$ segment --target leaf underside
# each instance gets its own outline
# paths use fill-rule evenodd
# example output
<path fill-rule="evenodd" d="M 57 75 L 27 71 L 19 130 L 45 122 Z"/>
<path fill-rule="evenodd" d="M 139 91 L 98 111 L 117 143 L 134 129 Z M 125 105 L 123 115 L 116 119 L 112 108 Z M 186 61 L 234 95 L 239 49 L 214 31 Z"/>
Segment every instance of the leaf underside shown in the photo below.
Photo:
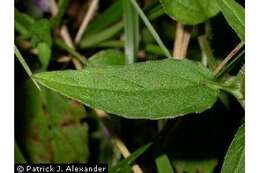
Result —
<path fill-rule="evenodd" d="M 112 66 L 100 68 L 89 68 L 78 71 L 72 70 L 51 72 L 39 73 L 33 77 L 43 85 L 64 95 L 77 100 L 91 107 L 97 108 L 115 114 L 128 118 L 158 119 L 167 118 L 171 118 L 190 113 L 198 113 L 210 108 L 217 99 L 218 89 L 212 88 L 208 83 L 214 81 L 214 76 L 209 70 L 202 66 L 187 60 L 178 60 L 169 59 L 160 61 L 152 61 L 144 63 L 137 63 L 132 65 L 120 66 Z"/>

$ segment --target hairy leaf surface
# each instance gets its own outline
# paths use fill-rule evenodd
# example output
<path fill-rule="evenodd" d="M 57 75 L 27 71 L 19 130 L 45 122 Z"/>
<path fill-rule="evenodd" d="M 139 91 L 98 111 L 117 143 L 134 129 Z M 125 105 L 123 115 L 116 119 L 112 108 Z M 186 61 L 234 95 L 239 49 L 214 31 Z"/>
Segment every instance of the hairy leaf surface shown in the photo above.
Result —
<path fill-rule="evenodd" d="M 160 0 L 167 14 L 178 21 L 184 24 L 191 25 L 195 25 L 203 22 L 214 16 L 218 13 L 219 9 L 218 5 L 216 1 L 217 0 Z"/>
<path fill-rule="evenodd" d="M 199 113 L 211 107 L 215 102 L 218 95 L 218 89 L 209 84 L 215 80 L 213 75 L 209 70 L 202 66 L 187 60 L 178 60 L 169 59 L 160 61 L 152 61 L 144 63 L 137 63 L 132 65 L 120 66 L 112 66 L 100 68 L 89 68 L 79 71 L 69 70 L 65 71 L 47 72 L 34 75 L 35 79 L 45 86 L 54 90 L 64 95 L 72 98 L 92 107 L 100 109 L 128 118 L 160 119 L 165 118 L 171 118 L 190 113 Z"/>

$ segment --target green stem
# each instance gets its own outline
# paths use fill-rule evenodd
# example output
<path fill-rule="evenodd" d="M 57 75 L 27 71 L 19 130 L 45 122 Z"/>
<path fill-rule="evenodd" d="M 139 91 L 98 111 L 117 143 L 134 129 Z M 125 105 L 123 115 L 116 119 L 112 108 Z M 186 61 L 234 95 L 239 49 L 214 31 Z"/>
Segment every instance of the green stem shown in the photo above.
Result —
<path fill-rule="evenodd" d="M 40 88 L 38 84 L 35 80 L 31 78 L 32 74 L 32 73 L 29 67 L 19 51 L 16 46 L 16 44 L 14 48 L 15 48 L 15 54 L 17 58 L 21 64 L 28 75 L 32 80 L 38 89 L 40 90 Z"/>
<path fill-rule="evenodd" d="M 172 58 L 172 57 L 165 45 L 163 43 L 159 36 L 146 16 L 143 12 L 142 10 L 136 2 L 135 0 L 130 0 L 133 5 L 134 6 L 136 10 L 139 14 L 146 26 L 156 41 L 163 51 L 166 57 L 168 58 Z"/>

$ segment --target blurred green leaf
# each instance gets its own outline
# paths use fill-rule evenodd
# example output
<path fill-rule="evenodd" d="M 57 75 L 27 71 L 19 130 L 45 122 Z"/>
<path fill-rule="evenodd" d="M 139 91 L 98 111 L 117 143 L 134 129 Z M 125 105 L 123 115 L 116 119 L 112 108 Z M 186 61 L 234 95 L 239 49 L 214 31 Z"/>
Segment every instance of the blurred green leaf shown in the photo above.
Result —
<path fill-rule="evenodd" d="M 246 40 L 245 39 L 245 11 L 243 7 L 238 3 L 234 0 L 217 0 L 217 1 L 222 12 L 225 18 L 229 24 L 237 34 L 242 41 Z"/>
<path fill-rule="evenodd" d="M 15 10 L 15 28 L 23 37 L 27 38 L 31 36 L 30 30 L 29 30 L 28 26 L 33 25 L 31 24 L 35 22 L 35 21 L 32 17 L 26 14 L 22 13 L 17 10 Z"/>
<path fill-rule="evenodd" d="M 39 59 L 42 65 L 43 69 L 47 69 L 47 68 L 49 64 L 49 62 L 51 58 L 51 50 L 47 43 L 41 42 L 43 43 L 39 43 L 37 47 Z"/>
<path fill-rule="evenodd" d="M 38 44 L 43 42 L 47 44 L 50 48 L 52 44 L 51 29 L 49 21 L 46 19 L 40 19 L 36 21 L 29 26 L 29 30 L 30 30 L 32 36 L 31 41 L 31 43 L 33 47 L 37 47 Z"/>
<path fill-rule="evenodd" d="M 83 37 L 80 42 L 79 44 L 80 48 L 87 48 L 96 46 L 97 44 L 102 42 L 115 36 L 120 31 L 123 29 L 123 22 L 118 22 L 118 23 L 106 29 L 94 34 L 92 34 L 87 37 Z"/>
<path fill-rule="evenodd" d="M 163 6 L 166 13 L 175 20 L 176 20 L 181 23 L 189 25 L 196 25 L 205 21 L 214 16 L 219 12 L 219 8 L 217 3 L 216 0 L 160 0 Z"/>
<path fill-rule="evenodd" d="M 112 167 L 109 171 L 109 173 L 120 173 L 124 170 L 130 168 L 127 166 L 129 166 L 134 163 L 135 160 L 142 155 L 145 151 L 151 147 L 152 143 L 147 143 L 149 144 L 146 144 L 142 146 L 135 151 L 128 157 L 125 159 L 124 159 L 118 163 L 115 167 Z"/>
<path fill-rule="evenodd" d="M 215 80 L 213 75 L 209 70 L 202 66 L 187 60 L 179 60 L 167 59 L 169 60 L 147 62 L 124 66 L 112 66 L 104 68 L 89 68 L 79 71 L 72 71 L 74 70 L 51 72 L 41 73 L 34 75 L 34 79 L 38 81 L 45 86 L 50 88 L 64 95 L 75 99 L 87 105 L 96 108 L 128 118 L 137 118 L 154 119 L 171 118 L 194 112 L 198 113 L 210 108 L 215 102 L 219 92 L 217 88 L 210 83 Z"/>
<path fill-rule="evenodd" d="M 90 23 L 85 32 L 82 38 L 86 38 L 90 35 L 101 31 L 105 29 L 116 22 L 122 17 L 123 11 L 123 0 L 117 0 L 101 14 L 94 19 L 93 22 Z"/>
<path fill-rule="evenodd" d="M 181 160 L 177 159 L 172 161 L 176 170 L 176 172 L 195 173 L 201 172 L 206 173 L 213 173 L 217 165 L 218 164 L 217 159 L 212 159 L 198 160 L 200 159 L 194 160 Z"/>
<path fill-rule="evenodd" d="M 101 67 L 111 65 L 124 65 L 125 63 L 125 55 L 121 52 L 117 50 L 109 49 L 107 50 L 103 50 L 95 54 L 88 59 L 87 65 L 93 67 Z"/>
<path fill-rule="evenodd" d="M 156 162 L 158 173 L 174 173 L 174 171 L 170 162 L 167 156 L 168 155 L 162 155 L 156 158 Z"/>
<path fill-rule="evenodd" d="M 221 173 L 244 173 L 245 171 L 245 125 L 243 124 L 238 130 L 228 150 L 226 154 L 222 168 Z"/>
<path fill-rule="evenodd" d="M 17 140 L 22 144 L 22 148 L 28 157 L 30 163 L 47 163 L 54 162 L 58 163 L 62 162 L 67 163 L 72 163 L 77 162 L 86 163 L 88 156 L 88 140 L 87 136 L 88 132 L 87 124 L 80 124 L 80 119 L 85 116 L 85 111 L 82 105 L 73 101 L 69 102 L 67 99 L 50 90 L 45 90 L 42 88 L 41 92 L 33 85 L 31 80 L 28 80 L 24 83 L 20 84 L 19 93 L 16 100 L 26 99 L 17 106 L 16 117 L 16 134 Z"/>
<path fill-rule="evenodd" d="M 56 127 L 52 129 L 53 137 L 52 143 L 53 149 L 53 155 L 54 159 L 53 162 L 58 163 L 69 163 L 67 162 L 76 163 L 87 163 L 89 153 L 87 144 L 88 142 L 87 137 L 87 133 L 88 129 L 86 125 L 87 124 L 80 125 L 82 124 L 76 123 L 75 124 L 65 126 L 61 128 L 56 128 Z"/>
<path fill-rule="evenodd" d="M 58 27 L 60 25 L 61 21 L 62 18 L 64 14 L 66 9 L 68 6 L 70 2 L 70 0 L 59 0 L 58 3 L 58 13 L 52 18 L 50 22 L 51 22 L 51 26 L 54 28 Z"/>

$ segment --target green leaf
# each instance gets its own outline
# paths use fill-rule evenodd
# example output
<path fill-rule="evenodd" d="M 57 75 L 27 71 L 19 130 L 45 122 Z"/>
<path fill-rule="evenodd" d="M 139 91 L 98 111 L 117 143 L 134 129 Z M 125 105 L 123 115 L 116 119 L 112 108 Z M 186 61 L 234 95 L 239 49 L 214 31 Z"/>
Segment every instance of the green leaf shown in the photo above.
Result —
<path fill-rule="evenodd" d="M 123 7 L 123 0 L 117 0 L 107 9 L 100 15 L 95 18 L 89 25 L 86 30 L 82 38 L 86 38 L 86 40 L 88 36 L 94 33 L 100 32 L 101 31 L 105 29 L 116 22 L 122 17 Z"/>
<path fill-rule="evenodd" d="M 156 162 L 158 173 L 174 173 L 174 171 L 170 162 L 167 156 L 168 155 L 163 154 L 165 155 L 162 155 L 156 158 Z"/>
<path fill-rule="evenodd" d="M 245 125 L 243 124 L 238 130 L 229 148 L 225 157 L 221 172 L 222 173 L 244 173 L 245 171 Z"/>
<path fill-rule="evenodd" d="M 41 19 L 39 20 L 38 20 L 33 23 L 29 27 L 30 33 L 31 31 L 32 38 L 31 42 L 33 47 L 37 47 L 38 44 L 42 42 L 46 43 L 49 46 L 53 45 L 52 44 L 51 29 L 49 21 L 46 19 Z"/>
<path fill-rule="evenodd" d="M 87 161 L 89 153 L 87 146 L 87 141 L 88 143 L 87 137 L 87 133 L 88 129 L 85 123 L 82 125 L 78 123 L 77 124 L 66 126 L 68 127 L 58 128 L 54 128 L 52 129 L 53 133 L 53 139 L 52 144 L 54 153 L 54 162 L 57 163 L 66 163 L 71 162 L 71 163 L 75 162 L 80 163 L 87 163 Z"/>
<path fill-rule="evenodd" d="M 87 63 L 88 66 L 95 67 L 101 67 L 111 65 L 124 65 L 125 63 L 125 55 L 121 52 L 116 50 L 110 49 L 106 50 L 104 50 L 97 53 L 91 57 L 89 59 Z"/>
<path fill-rule="evenodd" d="M 229 24 L 237 34 L 242 41 L 246 40 L 245 39 L 245 11 L 243 7 L 240 4 L 233 0 L 217 0 L 217 1 L 222 12 L 225 18 Z"/>
<path fill-rule="evenodd" d="M 46 69 L 48 67 L 51 56 L 51 50 L 49 46 L 47 45 L 49 44 L 47 44 L 43 42 L 44 43 L 39 43 L 37 47 L 39 59 L 42 65 L 43 69 Z"/>
<path fill-rule="evenodd" d="M 43 85 L 64 95 L 72 98 L 92 107 L 96 108 L 128 118 L 160 119 L 165 118 L 172 118 L 194 112 L 198 113 L 210 108 L 215 102 L 219 92 L 218 88 L 212 85 L 215 79 L 212 73 L 204 67 L 188 60 L 182 60 L 166 59 L 168 60 L 145 62 L 147 63 L 137 63 L 132 65 L 120 66 L 111 66 L 103 68 L 90 68 L 78 71 L 72 70 L 40 73 L 33 76 L 34 79 L 38 81 Z"/>
<path fill-rule="evenodd" d="M 22 13 L 17 10 L 15 10 L 15 28 L 20 34 L 26 38 L 31 36 L 31 34 L 28 28 L 31 24 L 35 22 L 35 20 L 30 16 L 26 14 Z"/>
<path fill-rule="evenodd" d="M 173 159 L 172 164 L 173 162 L 176 172 L 195 173 L 199 172 L 208 173 L 213 173 L 216 168 L 217 164 L 218 164 L 218 160 L 215 158 L 209 158 L 205 159 Z"/>
<path fill-rule="evenodd" d="M 166 13 L 171 17 L 181 23 L 189 25 L 196 25 L 205 21 L 214 16 L 219 12 L 219 8 L 217 3 L 216 0 L 160 0 L 163 6 Z"/>
<path fill-rule="evenodd" d="M 30 163 L 48 163 L 52 162 L 61 163 L 72 163 L 76 162 L 85 163 L 88 158 L 89 153 L 88 150 L 88 125 L 80 122 L 80 119 L 84 117 L 86 113 L 83 106 L 78 103 L 69 100 L 50 90 L 42 88 L 41 92 L 34 86 L 31 80 L 27 80 L 24 82 L 20 83 L 16 98 L 19 104 L 16 104 L 16 139 L 23 147 L 23 152 Z"/>
<path fill-rule="evenodd" d="M 80 48 L 87 48 L 95 46 L 99 43 L 101 43 L 101 42 L 111 38 L 115 36 L 117 33 L 123 29 L 123 22 L 118 22 L 118 23 L 106 29 L 94 34 L 92 34 L 87 37 L 82 38 L 82 39 L 79 44 Z"/>
<path fill-rule="evenodd" d="M 135 57 L 136 57 L 139 46 L 139 20 L 138 15 L 129 0 L 123 0 L 123 4 L 124 16 L 123 14 L 124 20 L 124 27 L 125 45 L 125 50 L 126 60 L 126 64 L 131 64 L 135 62 Z"/>
<path fill-rule="evenodd" d="M 119 162 L 116 166 L 111 168 L 109 172 L 110 173 L 120 173 L 125 169 L 129 168 L 128 166 L 130 165 L 139 157 L 148 149 L 151 147 L 152 143 L 147 143 L 149 144 L 146 144 L 142 146 L 135 151 L 128 157 Z"/>

